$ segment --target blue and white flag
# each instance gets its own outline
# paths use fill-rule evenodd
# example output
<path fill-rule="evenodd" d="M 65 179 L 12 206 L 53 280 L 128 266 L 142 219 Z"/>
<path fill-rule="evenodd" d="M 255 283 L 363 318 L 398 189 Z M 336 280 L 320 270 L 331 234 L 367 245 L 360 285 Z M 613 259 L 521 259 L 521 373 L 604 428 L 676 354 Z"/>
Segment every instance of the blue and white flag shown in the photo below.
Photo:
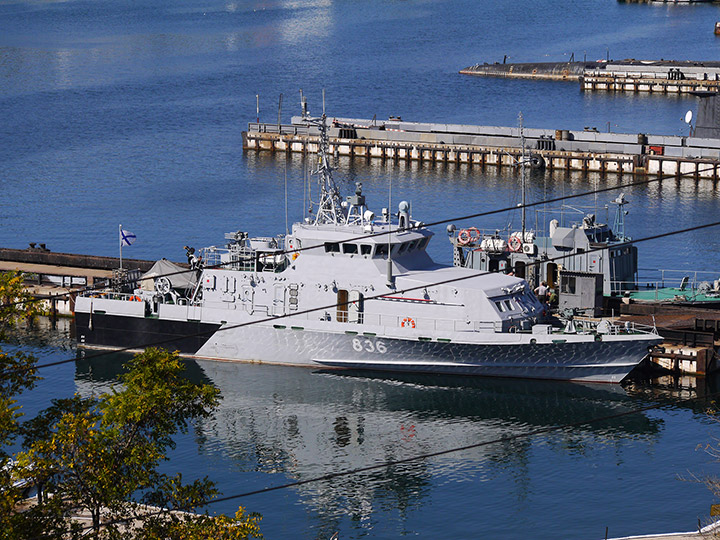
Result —
<path fill-rule="evenodd" d="M 129 246 L 134 243 L 136 239 L 136 235 L 129 231 L 120 228 L 120 234 L 121 246 Z"/>

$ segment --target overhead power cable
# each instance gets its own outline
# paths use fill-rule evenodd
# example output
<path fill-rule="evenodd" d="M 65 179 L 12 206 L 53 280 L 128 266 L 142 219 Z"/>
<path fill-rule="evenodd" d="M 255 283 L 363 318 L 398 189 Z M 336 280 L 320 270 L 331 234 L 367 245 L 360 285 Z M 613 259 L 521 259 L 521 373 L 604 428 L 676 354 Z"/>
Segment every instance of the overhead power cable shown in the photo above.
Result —
<path fill-rule="evenodd" d="M 171 510 L 186 512 L 198 507 L 211 505 L 314 483 L 332 480 L 339 478 L 351 476 L 455 453 L 471 450 L 502 443 L 507 443 L 560 431 L 576 428 L 586 425 L 612 420 L 658 409 L 667 405 L 665 402 L 636 408 L 631 410 L 554 426 L 549 426 L 532 430 L 524 433 L 499 437 L 495 439 L 423 454 L 401 459 L 385 461 L 381 463 L 371 465 L 285 483 L 218 498 L 207 501 L 203 505 L 182 506 Z M 167 510 L 158 510 L 141 516 L 107 521 L 103 525 L 116 525 L 137 519 L 141 520 L 161 515 Z M 710 394 L 677 400 L 674 404 L 690 403 L 700 400 L 711 400 L 720 396 L 720 391 Z M 82 530 L 90 530 L 92 526 L 87 526 Z"/>
<path fill-rule="evenodd" d="M 429 227 L 488 216 L 525 208 L 529 208 L 597 194 L 627 188 L 647 185 L 676 177 L 676 175 L 667 174 L 651 178 L 582 192 L 529 203 L 476 213 L 452 218 L 444 219 L 422 224 L 423 227 Z M 95 286 L 87 287 L 52 296 L 53 299 L 58 299 L 88 292 L 94 292 L 103 289 L 107 286 L 103 284 Z M 282 250 L 272 253 L 276 255 L 285 255 L 303 252 L 324 247 L 321 243 L 317 245 Z M 388 235 L 387 231 L 372 233 L 353 237 L 353 241 L 368 239 Z M 163 277 L 170 277 L 195 272 L 191 269 L 161 274 L 152 277 L 156 279 Z M 203 267 L 207 269 L 215 269 L 234 264 L 233 261 Z M 21 304 L 28 302 L 16 301 L 0 305 L 0 309 Z M 698 174 L 716 169 L 716 165 L 703 169 L 699 169 Z M 120 281 L 119 285 L 132 283 L 136 280 Z M 35 298 L 30 301 L 37 302 L 48 300 L 45 298 Z"/>
<path fill-rule="evenodd" d="M 112 349 L 85 356 L 86 361 L 116 353 L 137 351 L 141 347 L 159 347 L 176 342 L 182 339 L 212 335 L 217 332 L 226 331 L 268 322 L 273 322 L 288 318 L 320 311 L 335 309 L 342 303 L 336 303 L 319 306 L 295 312 L 224 326 L 216 329 L 187 334 L 160 340 L 145 344 Z M 713 222 L 682 229 L 661 233 L 630 241 L 614 244 L 615 249 L 622 247 L 703 229 L 720 226 L 720 221 Z M 468 280 L 491 274 L 492 272 L 475 271 L 466 275 L 392 291 L 392 295 L 403 294 L 414 291 Z M 16 371 L 34 370 L 75 362 L 77 358 L 69 358 L 61 360 L 39 364 L 33 367 L 17 368 L 0 372 L 0 376 Z M 527 267 L 558 261 L 575 255 L 567 254 L 529 263 L 525 266 Z M 364 297 L 365 301 L 376 300 L 388 295 L 386 292 Z M 591 253 L 605 249 L 604 247 L 589 248 L 585 253 Z"/>

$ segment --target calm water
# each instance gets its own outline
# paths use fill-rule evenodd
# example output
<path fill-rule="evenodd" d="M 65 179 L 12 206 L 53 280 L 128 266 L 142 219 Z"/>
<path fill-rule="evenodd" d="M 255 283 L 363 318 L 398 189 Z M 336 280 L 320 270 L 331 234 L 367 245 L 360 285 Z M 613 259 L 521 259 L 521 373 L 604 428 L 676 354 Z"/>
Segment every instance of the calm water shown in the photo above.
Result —
<path fill-rule="evenodd" d="M 255 117 L 256 94 L 260 94 L 261 120 L 276 121 L 279 95 L 283 93 L 282 120 L 298 113 L 300 88 L 308 96 L 311 112 L 320 113 L 323 87 L 329 116 L 401 116 L 407 120 L 515 126 L 520 111 L 529 127 L 679 134 L 687 131 L 681 117 L 696 106 L 695 98 L 582 94 L 576 85 L 462 77 L 457 71 L 476 62 L 515 61 L 615 58 L 720 59 L 713 29 L 716 6 L 650 6 L 601 1 L 511 3 L 496 1 L 207 1 L 2 2 L 0 12 L 0 246 L 22 248 L 29 242 L 44 242 L 54 251 L 116 255 L 118 223 L 137 234 L 138 242 L 123 252 L 126 257 L 182 259 L 184 244 L 199 247 L 220 242 L 224 232 L 240 229 L 266 235 L 284 231 L 286 176 L 291 222 L 302 215 L 303 159 L 241 152 L 241 132 Z M 612 535 L 692 529 L 713 500 L 703 486 L 677 480 L 678 474 L 717 470 L 696 445 L 711 439 L 716 429 L 698 407 L 679 406 L 671 393 L 512 382 L 354 377 L 280 368 L 204 365 L 193 365 L 193 375 L 219 383 L 227 397 L 216 418 L 182 439 L 170 465 L 189 476 L 209 474 L 227 495 L 350 468 L 603 415 L 664 399 L 665 408 L 613 422 L 495 445 L 387 470 L 240 500 L 264 515 L 267 538 L 326 538 L 339 529 L 342 538 L 416 536 L 520 538 L 602 537 L 607 525 Z M 520 199 L 514 173 L 413 165 L 404 167 L 339 160 L 336 178 L 346 193 L 354 181 L 362 181 L 372 209 L 385 206 L 390 180 L 394 200 L 411 200 L 416 218 L 429 221 L 512 205 Z M 626 229 L 636 237 L 717 220 L 719 205 L 715 185 L 671 182 L 624 190 L 631 203 Z M 719 231 L 705 230 L 640 246 L 640 267 L 720 271 Z M 109 385 L 118 358 L 49 369 L 46 382 L 26 400 L 31 413 L 52 397 Z M 622 180 L 559 174 L 531 178 L 530 199 L 569 194 Z M 66 342 L 53 338 L 35 350 L 47 359 L 73 355 Z M 451 261 L 442 226 L 430 248 L 436 260 Z M 518 216 L 503 214 L 473 224 L 491 229 L 518 222 Z M 607 197 L 577 201 L 605 217 Z M 232 512 L 230 502 L 216 510 Z"/>
<path fill-rule="evenodd" d="M 215 415 L 178 440 L 178 446 L 166 468 L 169 472 L 182 471 L 186 479 L 209 475 L 225 495 L 240 495 L 246 492 L 444 450 L 481 444 L 476 448 L 381 469 L 214 504 L 211 511 L 233 513 L 238 504 L 262 513 L 265 538 L 326 539 L 339 530 L 342 538 L 396 538 L 404 535 L 431 538 L 603 538 L 607 526 L 612 536 L 694 529 L 698 519 L 706 521 L 713 498 L 704 486 L 681 478 L 715 474 L 719 465 L 696 446 L 712 442 L 720 427 L 704 413 L 711 399 L 702 397 L 720 390 L 720 380 L 712 378 L 695 386 L 665 380 L 651 386 L 641 381 L 619 386 L 434 376 L 396 376 L 190 360 L 186 370 L 193 381 L 217 384 L 224 398 Z M 30 416 L 61 395 L 97 393 L 111 389 L 127 356 L 110 354 L 44 370 L 46 379 L 23 400 Z M 43 361 L 76 357 L 66 330 L 55 332 L 46 330 L 22 343 Z M 531 432 L 618 415 L 649 405 L 659 406 L 654 410 L 528 436 Z M 700 397 L 693 403 L 683 402 L 687 397 Z"/>

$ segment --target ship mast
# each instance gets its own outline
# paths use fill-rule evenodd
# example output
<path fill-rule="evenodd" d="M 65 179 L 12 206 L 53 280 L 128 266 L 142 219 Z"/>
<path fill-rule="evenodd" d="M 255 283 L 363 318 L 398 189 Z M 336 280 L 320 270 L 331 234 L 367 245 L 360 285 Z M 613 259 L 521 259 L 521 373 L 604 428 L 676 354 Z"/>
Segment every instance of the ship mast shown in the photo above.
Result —
<path fill-rule="evenodd" d="M 521 151 L 522 153 L 520 162 L 521 168 L 521 242 L 525 243 L 526 219 L 526 171 L 525 167 L 526 163 L 525 151 L 526 149 L 523 124 L 523 114 L 520 112 L 518 117 L 519 121 L 519 127 L 521 143 Z"/>
<path fill-rule="evenodd" d="M 318 204 L 318 209 L 313 224 L 341 224 L 344 220 L 344 212 L 341 204 L 342 199 L 332 175 L 332 168 L 328 161 L 329 147 L 329 141 L 327 125 L 327 118 L 324 112 L 320 118 L 310 117 L 307 113 L 306 104 L 303 104 L 303 117 L 306 122 L 318 127 L 320 134 L 318 145 L 318 159 L 316 169 L 310 174 L 317 174 L 320 191 L 320 200 Z"/>

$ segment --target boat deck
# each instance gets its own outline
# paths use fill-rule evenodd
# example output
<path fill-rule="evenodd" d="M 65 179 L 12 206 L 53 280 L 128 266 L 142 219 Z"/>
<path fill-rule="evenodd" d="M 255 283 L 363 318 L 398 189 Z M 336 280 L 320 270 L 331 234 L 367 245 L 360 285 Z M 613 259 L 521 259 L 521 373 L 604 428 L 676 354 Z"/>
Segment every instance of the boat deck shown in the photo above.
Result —
<path fill-rule="evenodd" d="M 713 292 L 709 294 L 702 293 L 697 290 L 667 287 L 665 288 L 652 289 L 630 292 L 630 298 L 635 301 L 648 302 L 675 302 L 679 301 L 686 302 L 720 302 L 720 294 Z"/>

